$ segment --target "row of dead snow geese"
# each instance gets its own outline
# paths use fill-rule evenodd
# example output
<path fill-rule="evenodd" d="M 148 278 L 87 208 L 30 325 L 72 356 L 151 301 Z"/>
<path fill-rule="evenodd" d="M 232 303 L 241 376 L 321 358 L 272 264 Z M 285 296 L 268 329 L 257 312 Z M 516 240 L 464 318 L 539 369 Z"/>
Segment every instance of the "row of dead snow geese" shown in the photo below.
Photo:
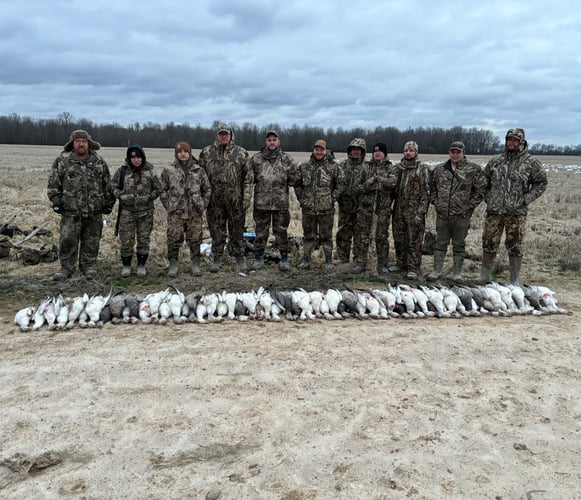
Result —
<path fill-rule="evenodd" d="M 379 319 L 400 318 L 446 318 L 488 315 L 496 316 L 558 314 L 568 314 L 558 306 L 555 292 L 544 286 L 516 286 L 491 283 L 484 286 L 475 286 L 466 284 L 418 286 L 387 284 L 385 289 L 370 289 L 366 291 L 356 291 L 346 286 L 343 290 L 332 288 L 324 291 L 284 290 L 261 288 L 247 292 L 221 292 L 207 293 L 204 289 L 185 294 L 172 286 L 158 292 L 143 295 L 121 292 L 113 294 L 112 287 L 107 295 L 91 295 L 85 294 L 72 298 L 64 298 L 61 294 L 44 299 L 39 305 L 23 308 L 15 314 L 14 323 L 23 331 L 36 331 L 46 326 L 50 330 L 71 329 L 77 325 L 82 328 L 100 327 L 107 322 L 124 323 L 159 324 L 193 322 L 198 323 L 219 322 L 227 319 L 240 321 L 257 320 L 281 321 L 284 317 L 289 320 L 342 319 L 351 317 Z"/>

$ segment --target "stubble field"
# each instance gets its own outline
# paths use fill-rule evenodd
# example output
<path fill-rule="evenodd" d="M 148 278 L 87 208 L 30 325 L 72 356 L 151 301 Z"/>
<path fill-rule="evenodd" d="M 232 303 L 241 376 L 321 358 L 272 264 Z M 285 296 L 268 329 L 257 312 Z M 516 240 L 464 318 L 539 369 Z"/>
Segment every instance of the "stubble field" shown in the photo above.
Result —
<path fill-rule="evenodd" d="M 25 266 L 14 251 L 0 262 L 0 406 L 0 495 L 4 498 L 121 498 L 445 498 L 579 498 L 581 429 L 579 342 L 581 211 L 581 158 L 541 157 L 550 177 L 547 193 L 533 204 L 528 220 L 522 281 L 550 286 L 570 315 L 531 317 L 364 321 L 358 320 L 162 326 L 108 325 L 98 330 L 24 333 L 11 324 L 15 311 L 61 289 L 67 295 L 102 292 L 111 280 L 117 289 L 146 293 L 167 287 L 164 211 L 158 203 L 148 278 L 119 279 L 118 243 L 113 235 L 115 211 L 104 228 L 97 282 L 78 276 L 61 285 L 50 280 L 59 262 Z M 46 223 L 54 237 L 31 240 L 30 245 L 58 242 L 58 216 L 51 212 L 45 191 L 49 168 L 61 147 L 0 146 L 0 224 L 15 215 L 14 223 L 24 230 Z M 297 271 L 300 254 L 291 256 L 292 271 L 282 276 L 273 263 L 260 272 L 239 276 L 229 262 L 222 273 L 194 278 L 188 273 L 188 254 L 184 250 L 176 286 L 186 292 L 204 287 L 210 290 L 247 290 L 270 284 L 311 289 L 348 285 L 360 289 L 385 286 L 385 278 L 350 275 L 348 265 L 326 273 L 320 257 L 310 271 Z M 469 237 L 465 276 L 478 275 L 484 206 L 475 213 Z M 145 149 L 158 171 L 173 159 L 173 150 Z M 104 148 L 102 152 L 113 173 L 124 157 L 124 148 Z M 294 199 L 290 235 L 301 236 L 300 211 Z M 507 256 L 502 250 L 495 276 L 499 281 L 507 278 Z M 432 257 L 424 257 L 423 273 L 431 271 Z M 421 156 L 432 166 L 445 157 Z M 433 228 L 435 217 L 431 210 L 427 226 Z M 307 159 L 309 154 L 295 154 L 297 160 Z M 472 158 L 483 165 L 488 158 Z"/>

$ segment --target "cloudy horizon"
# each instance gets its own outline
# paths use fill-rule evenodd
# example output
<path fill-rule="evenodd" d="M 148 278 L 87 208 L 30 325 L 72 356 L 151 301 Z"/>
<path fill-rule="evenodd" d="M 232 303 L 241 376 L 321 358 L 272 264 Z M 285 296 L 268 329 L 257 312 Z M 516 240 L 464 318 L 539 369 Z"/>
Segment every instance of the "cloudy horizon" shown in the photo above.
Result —
<path fill-rule="evenodd" d="M 476 127 L 490 130 L 500 138 L 510 126 L 524 127 L 530 144 L 580 145 L 580 69 L 581 7 L 571 0 L 558 0 L 549 6 L 540 0 L 508 3 L 496 0 L 483 4 L 478 2 L 402 0 L 353 3 L 342 0 L 317 2 L 290 1 L 283 5 L 262 0 L 231 2 L 226 0 L 189 2 L 170 0 L 163 3 L 61 0 L 46 2 L 34 0 L 5 4 L 0 19 L 0 114 L 56 119 L 63 112 L 98 123 L 186 123 L 208 127 L 216 120 L 237 124 L 252 123 L 260 127 L 274 122 L 284 127 L 309 125 L 327 128 L 424 127 Z"/>

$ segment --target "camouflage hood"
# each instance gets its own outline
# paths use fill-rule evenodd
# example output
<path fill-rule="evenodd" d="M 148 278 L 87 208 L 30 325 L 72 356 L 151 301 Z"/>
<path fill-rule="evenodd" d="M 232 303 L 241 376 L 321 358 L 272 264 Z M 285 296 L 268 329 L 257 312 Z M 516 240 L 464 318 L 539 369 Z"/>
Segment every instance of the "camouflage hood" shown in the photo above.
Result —
<path fill-rule="evenodd" d="M 362 154 L 360 160 L 362 162 L 364 161 L 366 154 L 367 151 L 366 144 L 365 140 L 361 138 L 354 138 L 349 144 L 347 148 L 347 153 L 349 158 L 351 159 L 351 150 L 354 148 L 358 148 L 362 150 Z"/>
<path fill-rule="evenodd" d="M 511 128 L 506 132 L 505 140 L 510 137 L 517 138 L 520 142 L 518 152 L 511 154 L 508 150 L 505 144 L 505 155 L 515 155 L 519 156 L 528 153 L 528 144 L 525 138 L 525 133 L 524 129 L 520 128 Z"/>

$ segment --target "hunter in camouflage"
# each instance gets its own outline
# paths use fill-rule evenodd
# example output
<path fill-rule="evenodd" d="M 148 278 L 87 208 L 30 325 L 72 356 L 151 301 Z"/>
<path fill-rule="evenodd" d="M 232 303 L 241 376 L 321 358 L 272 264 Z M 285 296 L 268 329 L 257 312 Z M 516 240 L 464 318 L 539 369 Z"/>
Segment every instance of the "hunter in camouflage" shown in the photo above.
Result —
<path fill-rule="evenodd" d="M 242 272 L 246 270 L 243 235 L 246 213 L 250 205 L 252 194 L 252 175 L 248 151 L 235 143 L 233 130 L 225 125 L 220 125 L 217 130 L 215 143 L 204 148 L 200 154 L 200 164 L 207 174 L 212 188 L 212 193 L 207 211 L 207 219 L 212 240 L 213 263 L 210 272 L 218 272 L 222 265 L 222 261 L 227 235 L 229 240 L 229 249 L 235 257 L 238 271 Z"/>
<path fill-rule="evenodd" d="M 153 229 L 154 217 L 154 200 L 160 195 L 160 182 L 152 164 L 147 161 L 144 149 L 139 145 L 134 145 L 127 148 L 125 163 L 113 174 L 112 187 L 115 198 L 119 200 L 118 211 L 118 231 L 120 242 L 120 253 L 122 264 L 121 277 L 128 277 L 131 273 L 131 263 L 135 251 L 137 259 L 137 277 L 145 277 L 147 273 L 145 267 L 149 254 L 151 233 Z"/>
<path fill-rule="evenodd" d="M 339 193 L 341 173 L 337 164 L 328 160 L 326 150 L 326 142 L 320 139 L 316 141 L 309 161 L 300 164 L 297 182 L 295 186 L 295 191 L 302 210 L 302 222 L 304 238 L 303 259 L 298 268 L 306 269 L 310 267 L 312 254 L 317 237 L 324 250 L 326 267 L 329 270 L 333 268 L 332 255 L 333 245 L 332 236 L 335 202 Z"/>
<path fill-rule="evenodd" d="M 348 263 L 350 260 L 352 242 L 356 236 L 356 226 L 359 195 L 356 188 L 365 159 L 367 149 L 365 140 L 361 138 L 354 138 L 349 144 L 347 148 L 347 158 L 340 165 L 342 180 L 342 188 L 337 201 L 339 209 L 338 216 L 338 228 L 336 236 L 337 253 L 338 263 Z M 357 255 L 357 246 L 353 244 L 354 258 L 356 262 L 362 258 Z"/>
<path fill-rule="evenodd" d="M 441 276 L 448 245 L 452 240 L 453 258 L 453 280 L 458 281 L 462 280 L 462 271 L 465 252 L 465 241 L 469 229 L 471 216 L 476 207 L 482 202 L 486 191 L 486 181 L 482 167 L 475 163 L 469 161 L 465 155 L 465 145 L 460 141 L 453 141 L 449 149 L 449 160 L 435 167 L 431 174 L 430 181 L 430 201 L 434 205 L 436 213 L 436 240 L 434 254 L 434 264 L 433 271 L 426 277 L 430 281 L 435 281 Z"/>
<path fill-rule="evenodd" d="M 281 258 L 279 265 L 281 271 L 289 271 L 288 252 L 288 227 L 290 223 L 289 198 L 289 186 L 294 186 L 298 173 L 298 164 L 287 154 L 281 150 L 279 134 L 275 131 L 269 131 L 266 136 L 266 145 L 250 159 L 250 171 L 254 185 L 254 206 L 253 213 L 256 237 L 254 242 L 256 250 L 253 268 L 257 270 L 263 268 L 265 247 L 267 243 L 271 224 L 275 238 L 275 243 L 279 250 Z"/>
<path fill-rule="evenodd" d="M 528 206 L 545 192 L 548 181 L 542 163 L 528 153 L 528 144 L 525 138 L 525 131 L 521 128 L 512 128 L 507 131 L 505 138 L 505 148 L 503 153 L 491 159 L 485 167 L 484 172 L 487 184 L 485 200 L 487 207 L 482 239 L 483 243 L 483 254 L 481 272 L 477 282 L 485 283 L 490 280 L 492 270 L 503 232 L 505 233 L 505 245 L 509 258 L 510 282 L 515 285 L 519 282 L 523 251 L 522 250 Z"/>
<path fill-rule="evenodd" d="M 59 257 L 61 268 L 53 277 L 56 281 L 65 279 L 73 275 L 78 260 L 80 271 L 88 277 L 94 277 L 98 274 L 94 268 L 98 255 L 103 225 L 102 215 L 111 213 L 115 202 L 108 165 L 102 157 L 95 152 L 100 148 L 100 144 L 92 139 L 85 130 L 74 130 L 71 135 L 62 152 L 53 162 L 48 181 L 47 194 L 54 212 L 61 216 L 59 246 Z"/>
<path fill-rule="evenodd" d="M 409 140 L 404 146 L 403 157 L 397 166 L 398 178 L 395 190 L 395 199 L 392 222 L 397 264 L 391 267 L 390 271 L 407 271 L 408 279 L 417 279 L 421 272 L 422 247 L 425 227 L 425 218 L 429 204 L 429 168 L 420 161 L 418 154 L 419 148 L 417 143 Z"/>
<path fill-rule="evenodd" d="M 173 279 L 177 276 L 179 264 L 179 251 L 185 239 L 190 251 L 192 275 L 197 276 L 201 275 L 200 260 L 200 245 L 202 241 L 202 230 L 203 214 L 209 203 L 211 192 L 210 184 L 205 171 L 193 156 L 190 145 L 186 142 L 178 142 L 174 148 L 175 160 L 170 166 L 165 167 L 160 176 L 160 200 L 167 212 L 167 240 L 169 265 L 168 276 Z"/>
<path fill-rule="evenodd" d="M 363 272 L 367 266 L 370 237 L 374 239 L 376 248 L 377 260 L 377 273 L 388 273 L 389 237 L 389 230 L 392 207 L 392 192 L 397 182 L 397 169 L 389 160 L 387 153 L 387 146 L 383 143 L 378 143 L 373 146 L 372 159 L 363 165 L 356 187 L 358 195 L 359 205 L 357 213 L 355 251 L 356 261 L 352 272 L 357 273 Z"/>

